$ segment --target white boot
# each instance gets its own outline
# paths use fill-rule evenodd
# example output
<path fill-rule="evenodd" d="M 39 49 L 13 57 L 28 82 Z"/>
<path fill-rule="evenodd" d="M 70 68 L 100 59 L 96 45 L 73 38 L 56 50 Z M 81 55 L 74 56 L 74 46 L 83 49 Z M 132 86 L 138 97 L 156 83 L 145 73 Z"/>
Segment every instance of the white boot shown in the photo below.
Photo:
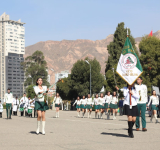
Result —
<path fill-rule="evenodd" d="M 57 111 L 56 114 L 56 119 L 58 116 L 57 115 Z"/>
<path fill-rule="evenodd" d="M 58 116 L 57 116 L 59 119 L 59 110 L 58 112 Z"/>
<path fill-rule="evenodd" d="M 37 121 L 37 128 L 36 133 L 39 134 L 40 122 L 42 121 Z"/>
<path fill-rule="evenodd" d="M 101 119 L 103 119 L 103 116 L 102 118 L 103 114 L 102 112 L 101 115 Z"/>
<path fill-rule="evenodd" d="M 100 117 L 100 112 L 98 112 L 98 120 Z"/>
<path fill-rule="evenodd" d="M 91 112 L 89 112 L 89 118 L 91 118 Z"/>
<path fill-rule="evenodd" d="M 153 113 L 151 116 L 150 122 L 152 122 L 153 117 Z"/>
<path fill-rule="evenodd" d="M 115 114 L 114 112 L 113 114 L 113 120 L 115 120 L 116 119 Z"/>
<path fill-rule="evenodd" d="M 79 112 L 77 112 L 77 116 L 79 117 Z"/>
<path fill-rule="evenodd" d="M 95 112 L 95 118 L 97 118 L 97 112 Z"/>
<path fill-rule="evenodd" d="M 45 121 L 42 121 L 42 134 L 45 135 Z"/>

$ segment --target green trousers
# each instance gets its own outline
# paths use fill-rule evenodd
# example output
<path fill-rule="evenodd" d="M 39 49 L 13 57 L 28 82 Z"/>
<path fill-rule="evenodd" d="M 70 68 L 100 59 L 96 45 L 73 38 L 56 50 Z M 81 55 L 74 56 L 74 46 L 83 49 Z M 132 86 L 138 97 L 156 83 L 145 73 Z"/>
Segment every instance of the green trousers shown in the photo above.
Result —
<path fill-rule="evenodd" d="M 138 110 L 139 115 L 141 110 L 141 118 L 142 124 L 142 128 L 146 128 L 146 120 L 145 116 L 146 108 L 146 104 L 137 104 Z M 140 124 L 139 117 L 138 115 L 136 118 L 136 128 L 140 128 Z"/>
<path fill-rule="evenodd" d="M 7 119 L 8 117 L 8 110 L 10 107 L 10 115 L 11 117 L 12 108 L 12 104 L 10 103 L 6 103 L 6 107 Z"/>

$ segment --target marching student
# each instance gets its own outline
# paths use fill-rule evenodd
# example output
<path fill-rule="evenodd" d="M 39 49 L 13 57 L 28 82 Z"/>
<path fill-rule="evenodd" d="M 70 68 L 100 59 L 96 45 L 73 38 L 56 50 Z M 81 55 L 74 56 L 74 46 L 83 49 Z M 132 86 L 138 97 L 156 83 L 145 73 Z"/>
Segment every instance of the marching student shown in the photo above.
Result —
<path fill-rule="evenodd" d="M 13 115 L 16 115 L 17 117 L 17 112 L 19 104 L 19 101 L 17 95 L 16 97 L 13 101 Z"/>
<path fill-rule="evenodd" d="M 152 96 L 150 96 L 150 99 L 148 105 L 148 109 L 151 102 L 152 100 L 151 110 L 153 111 L 151 117 L 150 121 L 152 122 L 153 116 L 153 114 L 156 120 L 156 123 L 158 123 L 157 115 L 157 111 L 159 108 L 158 109 L 159 103 L 159 99 L 157 95 L 156 96 L 156 92 L 154 89 L 152 92 Z"/>
<path fill-rule="evenodd" d="M 117 106 L 118 100 L 118 99 L 115 91 L 114 90 L 110 103 L 110 108 L 112 108 L 113 112 L 113 120 L 116 119 L 116 114 L 118 110 L 118 104 Z"/>
<path fill-rule="evenodd" d="M 28 102 L 28 98 L 26 97 L 26 93 L 24 93 L 22 98 L 20 100 L 20 107 L 26 108 L 25 107 L 26 103 Z M 24 111 L 25 110 L 21 111 L 21 116 L 23 116 L 24 115 Z M 25 112 L 25 116 L 27 116 L 27 113 Z"/>
<path fill-rule="evenodd" d="M 110 91 L 108 91 L 106 96 L 105 97 L 105 110 L 107 117 L 107 119 L 109 119 L 109 115 L 108 110 L 110 103 L 110 102 L 112 98 L 112 94 L 111 96 Z"/>
<path fill-rule="evenodd" d="M 103 119 L 104 107 L 105 102 L 105 98 L 103 97 L 103 93 L 101 93 L 99 99 L 99 108 L 101 113 L 100 118 Z"/>
<path fill-rule="evenodd" d="M 3 106 L 2 102 L 1 104 L 1 99 L 0 102 L 0 118 L 2 118 Z"/>
<path fill-rule="evenodd" d="M 86 110 L 86 104 L 87 102 L 85 96 L 83 96 L 81 100 L 80 100 L 82 112 L 82 116 L 84 119 L 84 117 Z"/>
<path fill-rule="evenodd" d="M 134 84 L 130 85 L 127 86 L 129 87 L 125 87 L 123 91 L 124 99 L 124 107 L 123 114 L 128 116 L 128 133 L 129 137 L 134 138 L 133 131 L 133 129 L 132 129 L 136 120 L 136 116 L 139 116 L 137 104 L 138 98 L 139 100 L 139 95 L 137 90 L 134 86 Z"/>
<path fill-rule="evenodd" d="M 137 103 L 139 104 L 137 104 L 139 115 L 141 111 L 142 128 L 142 131 L 147 131 L 146 126 L 146 121 L 145 114 L 147 105 L 148 107 L 147 102 L 148 97 L 147 94 L 147 86 L 141 83 L 143 82 L 142 77 L 139 77 L 137 80 L 137 84 L 135 85 L 136 91 L 137 89 L 140 96 L 139 101 Z M 140 126 L 139 117 L 138 115 L 136 118 L 136 131 L 139 131 Z"/>
<path fill-rule="evenodd" d="M 95 114 L 95 118 L 97 118 L 97 112 L 98 114 L 98 119 L 99 117 L 99 102 L 98 104 L 99 100 L 99 97 L 97 93 L 95 99 L 94 97 L 94 102 Z"/>
<path fill-rule="evenodd" d="M 87 107 L 86 107 L 88 111 L 88 118 L 91 118 L 91 114 L 93 105 L 92 97 L 91 99 L 90 94 L 88 94 L 87 103 Z"/>
<path fill-rule="evenodd" d="M 39 130 L 41 121 L 42 119 L 42 134 L 45 135 L 45 120 L 46 122 L 45 115 L 45 111 L 49 109 L 49 108 L 44 98 L 44 97 L 48 91 L 50 89 L 47 89 L 47 86 L 42 86 L 43 82 L 42 78 L 38 78 L 36 82 L 36 86 L 34 88 L 35 93 L 37 97 L 35 101 L 35 110 L 37 110 L 38 117 L 37 118 L 37 128 L 36 132 L 38 136 L 39 132 Z"/>
<path fill-rule="evenodd" d="M 54 99 L 55 106 L 56 110 L 56 118 L 59 118 L 59 114 L 60 104 L 62 104 L 62 100 L 60 96 L 59 97 L 59 93 L 56 93 L 56 95 Z"/>
<path fill-rule="evenodd" d="M 80 97 L 78 96 L 76 101 L 74 102 L 73 107 L 76 103 L 77 112 L 77 116 L 80 117 L 80 103 L 81 105 L 80 101 Z"/>
<path fill-rule="evenodd" d="M 12 108 L 13 104 L 13 94 L 11 93 L 9 87 L 7 90 L 7 93 L 5 93 L 4 101 L 4 105 L 5 103 L 6 105 L 7 119 L 11 119 Z M 9 111 L 9 115 L 8 113 Z"/>

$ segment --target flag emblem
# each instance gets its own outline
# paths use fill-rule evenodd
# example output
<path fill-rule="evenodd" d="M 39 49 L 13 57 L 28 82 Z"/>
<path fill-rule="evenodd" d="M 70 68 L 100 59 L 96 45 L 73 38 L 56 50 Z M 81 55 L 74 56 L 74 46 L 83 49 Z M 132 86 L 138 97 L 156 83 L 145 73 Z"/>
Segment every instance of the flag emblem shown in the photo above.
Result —
<path fill-rule="evenodd" d="M 132 54 L 130 53 L 125 55 L 124 55 L 121 60 L 121 62 L 122 66 L 126 69 L 132 69 L 136 66 L 137 62 L 137 58 Z"/>

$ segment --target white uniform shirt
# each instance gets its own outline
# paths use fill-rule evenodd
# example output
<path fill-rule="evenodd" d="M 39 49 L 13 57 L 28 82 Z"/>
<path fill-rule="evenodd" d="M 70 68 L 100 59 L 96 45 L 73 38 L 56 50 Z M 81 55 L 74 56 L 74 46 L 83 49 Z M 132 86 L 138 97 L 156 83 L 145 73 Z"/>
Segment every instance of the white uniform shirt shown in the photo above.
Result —
<path fill-rule="evenodd" d="M 98 105 L 98 102 L 99 98 L 94 98 L 94 104 L 97 105 Z"/>
<path fill-rule="evenodd" d="M 2 114 L 3 110 L 3 106 L 1 102 L 0 104 L 0 111 Z"/>
<path fill-rule="evenodd" d="M 73 105 L 75 105 L 75 104 L 80 105 L 80 103 L 81 105 L 80 100 L 75 100 L 74 104 Z"/>
<path fill-rule="evenodd" d="M 159 100 L 158 96 L 152 96 L 154 95 L 150 96 L 150 99 L 148 105 L 149 106 L 152 100 L 152 105 L 159 105 Z"/>
<path fill-rule="evenodd" d="M 11 93 L 7 94 L 9 93 L 5 93 L 4 102 L 9 103 L 13 103 L 13 94 Z"/>
<path fill-rule="evenodd" d="M 61 97 L 55 97 L 54 99 L 54 103 L 57 104 L 63 103 L 62 102 L 62 101 Z"/>
<path fill-rule="evenodd" d="M 13 105 L 19 105 L 19 100 L 14 98 L 13 101 Z"/>
<path fill-rule="evenodd" d="M 38 97 L 34 100 L 41 102 L 44 102 L 44 95 L 39 93 L 42 92 L 46 92 L 47 90 L 47 86 L 42 86 L 42 89 L 41 89 L 37 86 L 35 86 L 34 89 L 35 93 L 37 96 Z"/>
<path fill-rule="evenodd" d="M 143 84 L 141 85 L 136 85 L 138 84 L 135 85 L 136 91 L 138 91 L 138 93 L 140 96 L 139 101 L 137 101 L 137 103 L 142 104 L 147 103 L 148 102 L 147 93 L 147 86 Z"/>
<path fill-rule="evenodd" d="M 130 96 L 129 89 L 126 87 L 125 87 L 123 92 L 124 98 L 124 99 L 123 105 L 127 104 L 125 105 L 130 105 Z M 132 89 L 133 95 L 131 95 L 131 102 L 132 106 L 136 106 L 137 104 L 138 98 L 139 100 L 139 95 L 137 90 L 136 89 Z"/>
<path fill-rule="evenodd" d="M 115 104 L 117 104 L 118 100 L 118 99 L 119 98 L 115 97 L 112 96 L 110 103 Z"/>
<path fill-rule="evenodd" d="M 27 97 L 23 97 L 20 99 L 20 103 L 25 103 L 26 104 L 28 102 L 28 98 Z"/>
<path fill-rule="evenodd" d="M 112 95 L 107 96 L 109 95 L 105 95 L 105 103 L 106 103 L 110 104 L 111 98 L 112 100 Z"/>
<path fill-rule="evenodd" d="M 93 105 L 93 103 L 92 98 L 87 98 L 87 105 Z"/>
<path fill-rule="evenodd" d="M 80 102 L 81 104 L 86 105 L 87 103 L 86 99 L 81 99 Z"/>
<path fill-rule="evenodd" d="M 99 97 L 98 104 L 100 105 L 104 105 L 105 101 L 105 100 L 104 96 L 103 98 Z"/>

